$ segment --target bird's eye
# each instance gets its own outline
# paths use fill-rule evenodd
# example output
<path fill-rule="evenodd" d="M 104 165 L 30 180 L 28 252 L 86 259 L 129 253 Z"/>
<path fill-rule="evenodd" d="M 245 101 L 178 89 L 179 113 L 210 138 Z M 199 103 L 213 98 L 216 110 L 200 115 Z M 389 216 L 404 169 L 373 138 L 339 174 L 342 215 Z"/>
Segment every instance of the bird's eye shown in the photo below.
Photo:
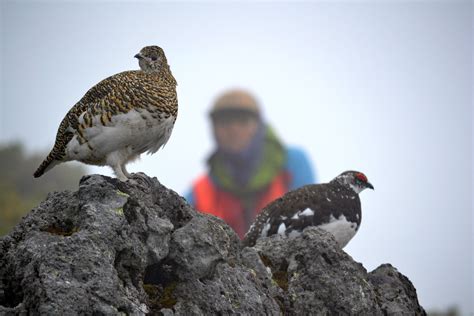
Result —
<path fill-rule="evenodd" d="M 153 60 L 151 61 L 155 61 L 158 59 L 156 58 L 158 57 L 154 56 L 150 58 Z"/>

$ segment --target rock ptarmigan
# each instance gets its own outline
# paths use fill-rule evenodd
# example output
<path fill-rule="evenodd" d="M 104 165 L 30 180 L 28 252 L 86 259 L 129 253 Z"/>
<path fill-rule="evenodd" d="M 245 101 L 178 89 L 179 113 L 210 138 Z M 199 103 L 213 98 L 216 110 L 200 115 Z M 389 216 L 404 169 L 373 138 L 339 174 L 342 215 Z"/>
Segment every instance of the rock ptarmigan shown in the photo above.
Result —
<path fill-rule="evenodd" d="M 287 193 L 283 196 L 267 205 L 261 212 L 245 236 L 243 242 L 243 246 L 253 246 L 259 238 L 266 237 L 276 234 L 292 237 L 301 234 L 304 228 L 311 226 L 318 227 L 333 234 L 338 244 L 343 249 L 356 233 L 361 223 L 361 203 L 358 194 L 367 188 L 374 189 L 364 174 L 357 171 L 345 171 L 328 183 L 307 185 Z"/>

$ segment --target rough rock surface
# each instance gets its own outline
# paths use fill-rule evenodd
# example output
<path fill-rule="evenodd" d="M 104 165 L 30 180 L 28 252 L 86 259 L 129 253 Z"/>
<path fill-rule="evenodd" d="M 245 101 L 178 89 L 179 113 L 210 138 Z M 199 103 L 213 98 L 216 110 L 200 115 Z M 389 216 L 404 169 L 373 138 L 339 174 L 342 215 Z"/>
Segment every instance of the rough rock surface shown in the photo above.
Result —
<path fill-rule="evenodd" d="M 96 175 L 84 177 L 81 181 L 77 192 L 55 192 L 28 214 L 10 234 L 0 239 L 0 315 L 38 314 L 51 315 L 142 315 L 146 314 L 181 315 L 233 314 L 252 315 L 266 315 L 333 314 L 344 315 L 425 314 L 418 302 L 415 289 L 409 280 L 390 265 L 384 265 L 369 273 L 342 250 L 338 249 L 332 236 L 316 229 L 308 229 L 300 238 L 285 240 L 276 236 L 259 241 L 255 247 L 241 250 L 239 238 L 221 219 L 195 212 L 179 195 L 163 186 L 157 180 L 142 175 L 126 183 L 110 178 Z"/>
<path fill-rule="evenodd" d="M 278 285 L 282 291 L 278 298 L 283 313 L 290 315 L 304 315 L 310 313 L 317 315 L 425 315 L 424 311 L 418 302 L 415 288 L 409 280 L 390 265 L 386 264 L 369 273 L 361 264 L 356 262 L 346 253 L 339 249 L 332 235 L 316 228 L 307 228 L 299 238 L 291 239 L 285 239 L 278 236 L 259 240 L 254 248 L 258 253 L 262 262 L 271 270 L 271 277 Z M 243 257 L 246 258 L 245 252 L 253 251 L 251 247 L 243 250 Z M 255 261 L 250 261 L 247 266 L 255 266 Z"/>

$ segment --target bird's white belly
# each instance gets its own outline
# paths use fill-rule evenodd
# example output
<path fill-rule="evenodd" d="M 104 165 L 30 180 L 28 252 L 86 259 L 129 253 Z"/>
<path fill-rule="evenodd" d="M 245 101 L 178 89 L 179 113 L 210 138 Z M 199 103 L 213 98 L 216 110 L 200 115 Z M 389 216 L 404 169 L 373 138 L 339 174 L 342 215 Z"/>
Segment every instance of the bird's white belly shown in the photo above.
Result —
<path fill-rule="evenodd" d="M 132 158 L 144 152 L 154 153 L 161 147 L 165 145 L 171 134 L 174 124 L 174 118 L 172 117 L 162 119 L 158 118 L 153 118 L 149 112 L 145 110 L 138 111 L 134 110 L 130 110 L 129 112 L 113 116 L 111 122 L 104 126 L 100 123 L 100 116 L 94 117 L 92 127 L 84 129 L 84 136 L 88 143 L 80 144 L 76 136 L 70 141 L 67 147 L 67 153 L 69 158 L 79 160 L 103 160 L 111 153 L 118 152 L 124 156 Z"/>
<path fill-rule="evenodd" d="M 336 219 L 331 214 L 331 218 L 329 223 L 323 224 L 318 227 L 334 235 L 335 238 L 341 248 L 345 247 L 349 241 L 353 238 L 357 231 L 357 224 L 347 220 L 347 219 L 344 215 L 340 215 L 340 217 Z"/>

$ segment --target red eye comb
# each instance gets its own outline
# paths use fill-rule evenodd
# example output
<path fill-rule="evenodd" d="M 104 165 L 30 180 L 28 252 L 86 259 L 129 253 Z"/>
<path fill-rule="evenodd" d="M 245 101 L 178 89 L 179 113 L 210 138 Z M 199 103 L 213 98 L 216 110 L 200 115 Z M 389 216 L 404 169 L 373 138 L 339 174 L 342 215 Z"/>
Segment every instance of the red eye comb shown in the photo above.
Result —
<path fill-rule="evenodd" d="M 368 180 L 366 176 L 362 173 L 357 173 L 356 176 L 356 178 L 364 182 L 367 182 Z"/>

